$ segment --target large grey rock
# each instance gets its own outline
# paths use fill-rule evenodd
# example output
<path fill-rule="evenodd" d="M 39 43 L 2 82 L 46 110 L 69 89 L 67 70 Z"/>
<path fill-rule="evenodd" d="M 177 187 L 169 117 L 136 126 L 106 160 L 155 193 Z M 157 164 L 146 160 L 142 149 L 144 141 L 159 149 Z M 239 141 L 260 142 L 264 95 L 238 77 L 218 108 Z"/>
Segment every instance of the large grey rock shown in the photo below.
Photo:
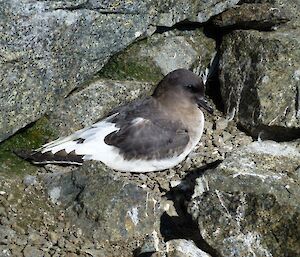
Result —
<path fill-rule="evenodd" d="M 120 51 L 137 39 L 153 32 L 149 27 L 158 25 L 171 26 L 180 21 L 187 20 L 205 22 L 213 15 L 217 14 L 237 3 L 239 0 L 215 1 L 171 1 L 150 0 L 142 2 L 138 1 L 99 1 L 95 0 L 55 1 L 38 1 L 14 0 L 10 1 L 0 0 L 0 35 L 1 39 L 0 50 L 0 59 L 1 67 L 0 71 L 1 83 L 0 107 L 1 111 L 0 122 L 0 141 L 4 140 L 21 128 L 34 121 L 50 110 L 67 95 L 73 90 L 90 80 L 102 67 L 113 54 Z"/>
<path fill-rule="evenodd" d="M 0 227 L 0 244 L 3 245 L 9 244 L 10 240 L 15 237 L 16 233 L 15 231 L 8 227 L 1 224 Z"/>
<path fill-rule="evenodd" d="M 71 172 L 56 173 L 45 175 L 43 178 L 48 192 L 51 197 L 51 192 L 56 191 L 56 202 L 65 208 L 70 218 L 78 227 L 82 229 L 84 235 L 88 238 L 100 241 L 110 240 L 111 242 L 116 241 L 123 241 L 121 242 L 136 240 L 154 232 L 159 233 L 159 216 L 163 212 L 163 208 L 158 202 L 159 198 L 141 187 L 120 177 L 111 170 L 100 163 L 94 162 L 87 162 L 80 168 Z"/>
<path fill-rule="evenodd" d="M 200 233 L 207 242 L 223 256 L 229 257 L 234 256 L 249 256 L 249 252 L 256 256 L 299 256 L 300 212 L 299 198 L 300 194 L 299 182 L 300 148 L 300 142 L 288 143 L 276 143 L 271 141 L 255 142 L 232 153 L 215 169 L 206 171 L 201 177 L 197 178 L 193 196 L 189 204 L 189 212 L 198 224 Z"/>
<path fill-rule="evenodd" d="M 286 29 L 282 27 L 274 32 L 265 33 L 256 31 L 236 31 L 224 36 L 221 48 L 221 59 L 220 63 L 221 75 L 221 90 L 227 114 L 235 113 L 237 121 L 256 137 L 260 132 L 264 132 L 262 136 L 281 140 L 300 137 L 300 100 L 299 96 L 300 88 L 300 71 L 299 67 L 300 59 L 300 29 Z"/>
<path fill-rule="evenodd" d="M 236 29 L 238 28 L 243 29 L 247 29 L 268 30 L 275 29 L 275 26 L 285 23 L 291 19 L 292 19 L 292 14 L 282 6 L 275 8 L 273 4 L 268 3 L 258 4 L 249 4 L 245 3 L 245 4 L 235 6 L 234 8 L 229 9 L 213 18 L 211 22 L 217 27 L 224 29 Z"/>
<path fill-rule="evenodd" d="M 208 21 L 210 17 L 216 15 L 233 6 L 241 0 L 226 0 L 228 1 L 220 0 L 222 1 L 216 0 L 212 0 L 206 1 L 208 0 L 195 1 L 191 0 L 185 1 L 187 0 L 181 0 L 177 1 L 171 0 L 165 1 L 155 0 L 158 4 L 158 16 L 157 25 L 164 26 L 171 26 L 181 21 L 189 20 L 189 21 L 202 23 Z"/>
<path fill-rule="evenodd" d="M 252 3 L 265 4 L 269 4 L 273 5 L 273 8 L 278 10 L 282 9 L 286 10 L 289 14 L 290 19 L 291 18 L 288 24 L 288 25 L 290 28 L 295 27 L 299 27 L 300 25 L 300 19 L 299 14 L 300 8 L 299 1 L 297 0 L 241 0 L 240 3 L 240 4 L 245 3 Z"/>
<path fill-rule="evenodd" d="M 113 57 L 109 61 L 100 72 L 100 76 L 113 79 L 119 79 L 138 80 L 158 82 L 162 78 L 162 74 L 165 75 L 171 71 L 180 68 L 184 68 L 194 70 L 198 72 L 205 69 L 209 64 L 214 54 L 215 48 L 215 41 L 212 39 L 205 36 L 202 29 L 200 29 L 181 31 L 176 29 L 160 34 L 155 34 L 148 38 L 133 44 L 120 54 Z"/>
<path fill-rule="evenodd" d="M 1 22 L 1 30 L 0 35 L 2 39 L 0 47 L 0 61 L 2 65 L 0 70 L 1 86 L 0 106 L 1 112 L 0 121 L 0 140 L 4 139 L 26 125 L 36 120 L 59 101 L 63 101 L 64 97 L 75 88 L 92 77 L 105 63 L 111 55 L 125 47 L 137 38 L 143 32 L 147 29 L 149 22 L 149 16 L 118 14 L 105 15 L 95 11 L 79 7 L 82 1 L 64 2 L 70 6 L 64 7 L 62 2 L 52 2 L 2 1 L 0 10 Z"/>

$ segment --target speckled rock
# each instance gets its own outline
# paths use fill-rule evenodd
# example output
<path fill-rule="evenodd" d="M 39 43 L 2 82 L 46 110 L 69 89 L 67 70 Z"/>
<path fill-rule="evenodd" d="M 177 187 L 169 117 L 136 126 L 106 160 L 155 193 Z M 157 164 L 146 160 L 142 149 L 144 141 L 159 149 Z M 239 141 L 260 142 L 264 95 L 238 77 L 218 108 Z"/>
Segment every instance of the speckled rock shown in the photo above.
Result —
<path fill-rule="evenodd" d="M 187 0 L 189 1 L 183 0 L 175 1 L 171 0 L 165 1 L 155 0 L 153 1 L 158 3 L 157 25 L 164 26 L 172 26 L 180 21 L 188 20 L 189 21 L 202 23 L 208 21 L 210 17 L 216 15 L 233 6 L 239 2 L 239 0 L 208 0 L 210 1 L 204 0 L 199 1 Z"/>
<path fill-rule="evenodd" d="M 203 251 L 196 246 L 193 241 L 189 240 L 181 239 L 174 239 L 176 240 L 171 240 L 167 242 L 167 247 L 168 251 L 167 253 L 167 257 L 210 257 L 212 256 L 208 254 Z"/>
<path fill-rule="evenodd" d="M 215 48 L 215 41 L 212 39 L 205 36 L 201 28 L 191 30 L 179 30 L 175 29 L 170 31 L 159 34 L 155 34 L 148 38 L 133 44 L 121 53 L 113 57 L 101 71 L 99 75 L 106 78 L 117 79 L 140 80 L 157 82 L 165 75 L 171 71 L 180 68 L 190 69 L 198 72 L 205 69 L 209 64 L 214 54 Z"/>
<path fill-rule="evenodd" d="M 274 5 L 267 3 L 261 4 L 246 4 L 238 5 L 218 15 L 211 20 L 212 24 L 219 28 L 226 29 L 238 29 L 236 28 L 245 29 L 249 29 L 266 30 L 275 29 L 275 27 L 292 19 L 292 14 L 289 14 L 289 11 L 284 9 L 284 5 L 278 8 L 274 8 Z"/>
<path fill-rule="evenodd" d="M 118 175 L 111 170 L 100 163 L 94 162 L 86 162 L 82 167 L 72 172 L 58 174 L 54 174 L 43 177 L 49 192 L 55 188 L 60 191 L 57 201 L 68 210 L 68 215 L 81 230 L 85 237 L 92 239 L 117 241 L 121 240 L 126 241 L 134 240 L 134 238 L 142 238 L 145 234 L 150 234 L 155 230 L 159 233 L 159 220 L 157 218 L 163 210 L 157 203 L 159 199 L 154 194 L 131 182 L 127 181 L 123 178 L 118 178 Z"/>
<path fill-rule="evenodd" d="M 31 257 L 36 256 L 36 257 L 44 255 L 43 254 L 43 252 L 36 247 L 27 245 L 24 249 L 23 253 L 24 255 L 24 257 Z"/>
<path fill-rule="evenodd" d="M 1 87 L 4 88 L 0 96 L 1 117 L 0 128 L 0 140 L 4 139 L 19 129 L 41 117 L 45 112 L 50 110 L 57 102 L 63 100 L 66 95 L 94 75 L 104 64 L 112 54 L 124 48 L 138 37 L 148 26 L 148 16 L 119 14 L 107 15 L 80 7 L 84 1 L 42 2 L 38 1 L 29 3 L 25 1 L 1 1 L 1 34 L 2 42 L 0 47 L 2 68 L 0 74 L 2 80 Z M 118 43 L 115 42 L 117 35 Z"/>
<path fill-rule="evenodd" d="M 17 131 L 36 120 L 49 111 L 74 89 L 87 83 L 103 66 L 113 54 L 123 49 L 137 39 L 152 33 L 157 25 L 171 26 L 180 21 L 187 20 L 205 22 L 213 15 L 217 14 L 236 4 L 239 0 L 207 1 L 163 1 L 159 0 L 137 1 L 103 1 L 85 0 L 65 1 L 37 1 L 15 0 L 9 1 L 1 0 L 0 20 L 0 35 L 2 39 L 0 47 L 0 58 L 1 68 L 0 72 L 1 84 L 0 107 L 1 111 L 0 122 L 0 141 L 4 140 Z"/>
<path fill-rule="evenodd" d="M 201 177 L 197 178 L 193 196 L 189 204 L 188 210 L 194 220 L 198 222 L 199 230 L 204 239 L 223 256 L 231 257 L 236 256 L 249 256 L 249 251 L 256 256 L 296 256 L 300 255 L 299 246 L 300 240 L 299 236 L 300 232 L 300 207 L 299 203 L 300 191 L 299 184 L 300 142 L 286 143 L 276 143 L 272 141 L 255 142 L 245 147 L 241 147 L 227 157 L 216 169 L 206 171 Z"/>
<path fill-rule="evenodd" d="M 287 29 L 283 27 L 274 32 L 265 33 L 256 31 L 236 31 L 224 36 L 221 48 L 221 60 L 220 64 L 221 74 L 221 89 L 226 111 L 229 116 L 235 115 L 237 121 L 253 135 L 257 136 L 260 134 L 262 138 L 284 140 L 296 138 L 300 137 L 300 86 L 299 82 L 300 78 L 300 29 Z"/>
<path fill-rule="evenodd" d="M 299 1 L 297 0 L 242 0 L 238 3 L 242 4 L 243 3 L 270 4 L 272 5 L 274 9 L 282 9 L 282 8 L 288 12 L 291 19 L 290 20 L 288 23 L 288 27 L 292 28 L 299 27 L 300 25 L 300 19 L 299 14 L 300 8 Z"/>

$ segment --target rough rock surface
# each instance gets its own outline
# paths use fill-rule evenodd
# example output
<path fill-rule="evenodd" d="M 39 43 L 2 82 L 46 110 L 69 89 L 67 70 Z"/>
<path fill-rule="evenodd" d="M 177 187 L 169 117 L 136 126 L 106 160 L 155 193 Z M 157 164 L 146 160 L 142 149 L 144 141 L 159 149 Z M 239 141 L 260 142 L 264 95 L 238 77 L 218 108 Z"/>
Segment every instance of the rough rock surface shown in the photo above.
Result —
<path fill-rule="evenodd" d="M 220 65 L 221 73 L 221 90 L 227 114 L 235 114 L 238 122 L 255 136 L 262 132 L 262 136 L 268 138 L 275 138 L 281 140 L 300 137 L 300 101 L 299 94 L 300 90 L 299 85 L 300 72 L 299 68 L 300 56 L 300 29 L 288 30 L 281 28 L 276 31 L 266 33 L 255 31 L 236 31 L 224 36 L 221 47 L 221 61 Z"/>
<path fill-rule="evenodd" d="M 201 27 L 190 31 L 176 29 L 159 34 L 154 34 L 150 37 L 133 44 L 124 51 L 112 58 L 104 67 L 99 74 L 100 77 L 115 79 L 142 80 L 157 82 L 157 80 L 162 78 L 162 74 L 165 75 L 171 71 L 180 68 L 184 68 L 194 70 L 197 72 L 204 70 L 209 64 L 215 52 L 215 41 L 205 36 Z"/>
<path fill-rule="evenodd" d="M 242 0 L 238 3 L 240 4 L 247 3 L 265 4 L 269 4 L 273 5 L 274 10 L 275 9 L 282 9 L 282 8 L 287 11 L 291 19 L 290 20 L 288 24 L 288 27 L 292 28 L 299 27 L 300 23 L 299 11 L 300 9 L 299 1 L 297 0 Z"/>
<path fill-rule="evenodd" d="M 300 196 L 299 179 L 300 151 L 300 142 L 288 143 L 276 143 L 272 141 L 264 141 L 262 142 L 254 142 L 247 146 L 238 149 L 232 153 L 214 170 L 208 170 L 196 180 L 195 190 L 189 205 L 189 212 L 198 223 L 199 230 L 204 239 L 223 256 L 247 256 L 251 253 L 256 256 L 299 256 L 300 231 L 299 222 L 300 212 L 298 200 Z"/>
<path fill-rule="evenodd" d="M 36 120 L 74 89 L 91 78 L 104 64 L 112 54 L 121 50 L 138 37 L 140 33 L 146 31 L 149 22 L 147 16 L 116 14 L 107 15 L 91 10 L 84 9 L 80 10 L 81 1 L 69 2 L 35 2 L 29 3 L 25 1 L 2 1 L 1 6 L 1 35 L 2 41 L 0 46 L 2 67 L 0 76 L 2 80 L 1 85 L 4 90 L 1 94 L 1 111 L 0 140 L 4 139 L 26 125 Z M 118 42 L 115 41 L 118 36 Z"/>
<path fill-rule="evenodd" d="M 224 29 L 248 29 L 267 30 L 274 29 L 275 26 L 285 23 L 291 19 L 292 19 L 292 15 L 286 10 L 282 6 L 278 8 L 274 8 L 274 5 L 267 3 L 262 4 L 246 4 L 238 5 L 233 8 L 227 10 L 213 18 L 211 22 L 217 27 Z"/>
<path fill-rule="evenodd" d="M 195 245 L 193 241 L 189 240 L 178 239 L 176 240 L 172 240 L 168 242 L 167 243 L 168 247 L 167 245 L 168 250 L 167 257 L 211 257 L 210 255 L 204 252 L 197 247 Z"/>
<path fill-rule="evenodd" d="M 154 231 L 159 231 L 159 220 L 155 217 L 161 214 L 163 205 L 159 199 L 152 194 L 141 187 L 123 179 L 118 179 L 118 174 L 104 165 L 98 162 L 87 162 L 80 168 L 72 172 L 56 174 L 45 175 L 46 188 L 51 199 L 56 203 L 61 203 L 67 210 L 72 220 L 83 232 L 87 238 L 91 239 L 117 241 L 131 241 L 135 238 L 141 238 L 145 235 L 150 234 Z M 158 201 L 162 204 L 157 205 Z"/>
<path fill-rule="evenodd" d="M 114 2 L 88 0 L 64 1 L 13 1 L 0 0 L 1 31 L 0 58 L 1 67 L 0 74 L 2 91 L 0 97 L 0 109 L 2 110 L 0 118 L 0 141 L 4 140 L 18 130 L 35 121 L 51 109 L 75 88 L 79 87 L 88 82 L 103 66 L 113 54 L 122 50 L 136 39 L 147 35 L 149 27 L 158 25 L 171 26 L 180 21 L 189 20 L 205 22 L 213 15 L 217 14 L 237 3 L 239 0 L 215 1 L 217 0 L 195 2 L 191 1 L 182 1 L 178 2 L 153 0 L 143 2 L 133 1 L 129 4 L 125 1 L 112 1 Z"/>

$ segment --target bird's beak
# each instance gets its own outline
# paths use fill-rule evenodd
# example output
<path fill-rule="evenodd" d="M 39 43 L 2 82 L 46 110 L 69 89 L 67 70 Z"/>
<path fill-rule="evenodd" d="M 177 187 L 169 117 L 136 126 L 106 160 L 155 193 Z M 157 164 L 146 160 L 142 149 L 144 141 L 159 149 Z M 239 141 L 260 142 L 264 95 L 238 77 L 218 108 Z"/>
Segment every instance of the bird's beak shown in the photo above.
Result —
<path fill-rule="evenodd" d="M 213 114 L 213 109 L 208 103 L 207 99 L 203 96 L 199 96 L 198 98 L 197 96 L 197 103 L 199 108 L 201 107 L 203 108 L 211 114 Z"/>

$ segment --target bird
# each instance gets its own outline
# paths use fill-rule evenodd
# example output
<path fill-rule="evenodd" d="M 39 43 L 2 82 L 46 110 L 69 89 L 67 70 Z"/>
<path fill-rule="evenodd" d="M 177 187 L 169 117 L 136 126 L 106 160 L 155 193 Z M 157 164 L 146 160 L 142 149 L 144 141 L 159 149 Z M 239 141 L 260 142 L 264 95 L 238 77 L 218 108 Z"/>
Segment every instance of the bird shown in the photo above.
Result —
<path fill-rule="evenodd" d="M 213 109 L 208 103 L 205 93 L 205 83 L 201 78 L 191 71 L 186 69 L 178 69 L 169 73 L 159 82 L 151 96 L 135 100 L 112 110 L 106 117 L 89 127 L 81 129 L 66 137 L 48 143 L 35 150 L 21 151 L 16 153 L 21 157 L 35 164 L 71 164 L 80 165 L 87 160 L 96 160 L 115 170 L 125 172 L 150 172 L 163 170 L 171 168 L 182 162 L 195 147 L 201 138 L 204 126 L 204 118 L 203 109 L 212 115 Z"/>

